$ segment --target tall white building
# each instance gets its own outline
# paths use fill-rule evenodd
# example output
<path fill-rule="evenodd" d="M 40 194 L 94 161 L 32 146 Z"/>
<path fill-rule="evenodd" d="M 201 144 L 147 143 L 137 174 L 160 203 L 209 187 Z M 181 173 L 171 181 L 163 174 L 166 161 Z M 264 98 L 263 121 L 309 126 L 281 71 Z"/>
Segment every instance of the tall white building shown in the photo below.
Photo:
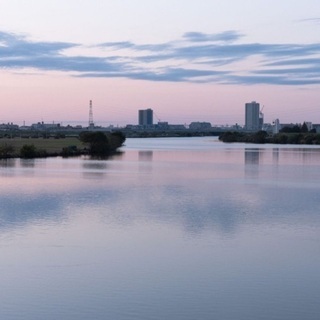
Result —
<path fill-rule="evenodd" d="M 253 102 L 245 104 L 245 126 L 246 130 L 251 131 L 258 131 L 261 129 L 260 126 L 259 116 L 260 112 L 260 104 L 254 101 Z"/>
<path fill-rule="evenodd" d="M 279 133 L 279 132 L 281 128 L 280 122 L 279 119 L 275 119 L 277 120 L 274 120 L 273 125 L 274 123 L 273 128 L 273 133 L 275 134 Z"/>

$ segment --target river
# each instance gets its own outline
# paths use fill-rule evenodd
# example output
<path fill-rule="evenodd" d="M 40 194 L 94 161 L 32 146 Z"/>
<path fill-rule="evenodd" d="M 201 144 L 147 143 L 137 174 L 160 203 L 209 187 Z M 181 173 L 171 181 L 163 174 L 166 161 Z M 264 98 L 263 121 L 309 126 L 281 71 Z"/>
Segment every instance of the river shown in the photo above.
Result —
<path fill-rule="evenodd" d="M 13 159 L 0 161 L 0 320 L 103 320 L 213 319 L 222 320 L 315 320 L 320 318 L 320 148 L 314 146 L 225 144 L 212 137 L 183 138 L 127 139 L 121 153 L 107 160 L 91 160 L 87 158 L 52 158 L 31 160 Z"/>

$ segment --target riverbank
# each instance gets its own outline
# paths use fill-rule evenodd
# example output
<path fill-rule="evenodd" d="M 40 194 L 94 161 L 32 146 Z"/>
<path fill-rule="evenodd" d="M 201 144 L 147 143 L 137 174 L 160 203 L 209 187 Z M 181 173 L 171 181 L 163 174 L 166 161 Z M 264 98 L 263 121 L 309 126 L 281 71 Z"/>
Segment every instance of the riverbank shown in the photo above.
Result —
<path fill-rule="evenodd" d="M 50 138 L 0 138 L 0 159 L 11 158 L 34 158 L 47 157 L 62 156 L 66 157 L 87 154 L 91 155 L 92 151 L 92 146 L 97 142 L 88 140 L 84 141 L 81 136 L 77 137 L 72 137 Z M 126 137 L 118 133 L 100 133 L 104 137 L 103 142 L 99 141 L 99 142 L 103 147 L 103 154 L 104 156 L 115 152 L 122 146 Z M 94 139 L 96 135 L 94 133 L 93 138 Z M 94 152 L 96 156 L 98 152 Z"/>

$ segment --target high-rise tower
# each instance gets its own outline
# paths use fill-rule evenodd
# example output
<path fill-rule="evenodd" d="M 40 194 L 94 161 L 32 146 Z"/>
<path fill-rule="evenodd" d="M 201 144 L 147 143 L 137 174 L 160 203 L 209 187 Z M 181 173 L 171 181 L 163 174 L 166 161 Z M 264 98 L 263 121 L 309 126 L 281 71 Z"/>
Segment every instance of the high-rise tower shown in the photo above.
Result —
<path fill-rule="evenodd" d="M 90 100 L 89 105 L 89 127 L 92 127 L 90 128 L 94 127 L 93 116 L 92 101 L 93 100 Z"/>
<path fill-rule="evenodd" d="M 254 101 L 253 102 L 245 104 L 245 129 L 249 131 L 257 131 L 261 129 L 260 126 L 259 116 L 260 112 L 260 104 Z"/>
<path fill-rule="evenodd" d="M 139 125 L 145 126 L 152 125 L 153 125 L 153 110 L 151 109 L 148 109 L 144 110 L 139 110 Z"/>

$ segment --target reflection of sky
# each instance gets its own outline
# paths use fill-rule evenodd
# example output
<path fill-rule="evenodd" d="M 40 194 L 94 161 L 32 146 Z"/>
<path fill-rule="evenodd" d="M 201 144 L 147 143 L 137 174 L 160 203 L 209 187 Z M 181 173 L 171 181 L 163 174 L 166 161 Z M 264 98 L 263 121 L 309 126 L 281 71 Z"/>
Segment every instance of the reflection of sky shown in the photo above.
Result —
<path fill-rule="evenodd" d="M 319 185 L 318 154 L 312 152 L 306 166 L 302 156 L 293 151 L 286 151 L 285 158 L 290 165 L 283 164 L 284 155 L 281 148 L 275 162 L 273 148 L 259 150 L 259 158 L 246 158 L 245 148 L 204 150 L 198 146 L 194 151 L 153 150 L 145 154 L 130 148 L 122 156 L 109 160 L 56 159 L 35 160 L 33 166 L 26 166 L 17 160 L 14 166 L 0 166 L 0 236 L 1 270 L 0 319 L 50 320 L 61 319 L 79 320 L 96 319 L 192 319 L 251 320 L 260 319 L 262 313 L 265 319 L 317 319 L 319 312 L 319 215 Z"/>
<path fill-rule="evenodd" d="M 205 229 L 210 229 L 228 232 L 235 230 L 242 224 L 261 221 L 277 220 L 287 223 L 294 223 L 300 214 L 313 216 L 320 206 L 317 197 L 319 187 L 315 164 L 319 158 L 319 152 L 314 152 L 288 149 L 277 151 L 277 162 L 274 162 L 275 153 L 274 149 L 261 150 L 257 148 L 228 150 L 215 149 L 203 150 L 199 146 L 191 152 L 184 150 L 177 152 L 172 150 L 144 151 L 127 150 L 122 156 L 111 160 L 52 159 L 36 161 L 32 167 L 16 162 L 14 166 L 2 167 L 0 173 L 2 180 L 0 187 L 1 230 L 25 223 L 59 219 L 70 212 L 89 212 L 95 210 L 101 213 L 102 218 L 109 223 L 126 223 L 138 220 L 171 223 L 182 226 L 187 232 L 199 232 Z M 305 166 L 306 157 L 311 165 Z"/>

